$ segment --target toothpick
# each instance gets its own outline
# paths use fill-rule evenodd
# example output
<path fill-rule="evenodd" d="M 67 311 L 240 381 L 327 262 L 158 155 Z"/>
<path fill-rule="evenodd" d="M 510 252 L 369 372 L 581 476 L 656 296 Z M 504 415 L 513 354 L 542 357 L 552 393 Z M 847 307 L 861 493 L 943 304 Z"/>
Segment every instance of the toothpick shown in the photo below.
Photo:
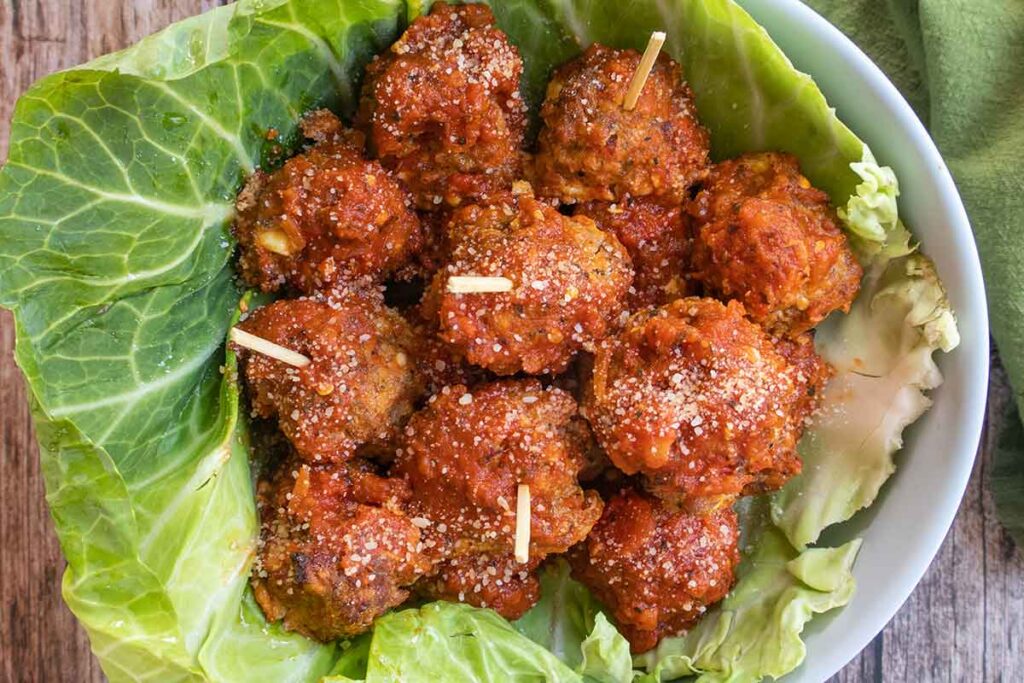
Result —
<path fill-rule="evenodd" d="M 531 527 L 530 522 L 530 492 L 529 485 L 519 484 L 517 492 L 516 519 L 514 554 L 516 561 L 524 564 L 529 561 L 529 548 Z"/>
<path fill-rule="evenodd" d="M 666 39 L 666 34 L 662 32 L 653 32 L 629 85 L 623 103 L 624 110 L 631 111 L 635 108 L 640 95 L 652 68 Z"/>
<path fill-rule="evenodd" d="M 485 293 L 506 292 L 513 290 L 513 284 L 510 279 L 503 277 L 454 276 L 447 280 L 447 291 L 454 293 Z"/>
<path fill-rule="evenodd" d="M 292 350 L 251 334 L 237 327 L 233 327 L 230 332 L 229 339 L 236 344 L 245 348 L 252 350 L 290 365 L 301 368 L 311 364 L 309 358 Z"/>

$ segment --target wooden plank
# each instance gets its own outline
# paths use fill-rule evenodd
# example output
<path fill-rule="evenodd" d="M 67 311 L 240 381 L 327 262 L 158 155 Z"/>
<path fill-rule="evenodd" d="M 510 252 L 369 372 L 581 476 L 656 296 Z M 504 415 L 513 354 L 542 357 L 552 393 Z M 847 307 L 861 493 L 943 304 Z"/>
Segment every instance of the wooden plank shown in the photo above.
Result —
<path fill-rule="evenodd" d="M 982 524 L 980 481 L 981 462 L 979 458 L 954 525 L 928 571 L 905 605 L 882 633 L 881 680 L 980 681 L 984 647 L 984 617 L 981 530 Z"/>
<path fill-rule="evenodd" d="M 1004 413 L 1012 395 L 1004 373 L 994 353 L 987 423 L 972 477 L 954 525 L 929 571 L 905 605 L 872 646 L 878 649 L 880 667 L 874 680 L 950 680 L 955 681 L 1024 680 L 1024 555 L 1001 529 L 985 482 Z M 873 656 L 866 651 L 850 665 L 858 666 L 863 658 Z M 835 680 L 866 681 L 871 678 L 844 677 Z"/>
<path fill-rule="evenodd" d="M 0 598 L 4 611 L 0 624 L 0 673 L 4 682 L 102 681 L 99 668 L 91 654 L 86 636 L 61 599 L 60 588 L 64 565 L 45 503 L 42 479 L 39 472 L 36 442 L 31 424 L 23 379 L 13 360 L 13 327 L 10 312 L 0 310 L 0 431 L 3 435 L 0 461 Z"/>
<path fill-rule="evenodd" d="M 1024 681 L 1024 549 L 1016 546 L 999 524 L 991 494 L 983 489 L 981 501 L 984 518 L 981 549 L 983 553 L 985 630 L 983 637 L 984 645 L 983 680 Z M 994 451 L 993 445 L 1006 411 L 1010 407 L 1013 395 L 1002 368 L 997 365 L 994 369 L 989 409 L 989 442 L 983 460 L 983 477 L 990 470 Z"/>
<path fill-rule="evenodd" d="M 837 674 L 831 679 L 829 683 L 881 683 L 881 664 L 883 648 L 883 637 L 880 633 L 876 638 Z"/>
<path fill-rule="evenodd" d="M 5 611 L 0 626 L 0 669 L 4 681 L 99 681 L 103 678 L 95 659 L 91 656 L 86 636 L 60 598 L 60 584 L 64 566 L 46 507 L 35 439 L 30 420 L 24 382 L 13 361 L 13 328 L 11 314 L 3 310 L 0 315 L 0 426 L 2 433 L 2 454 L 0 458 L 0 544 L 0 597 Z M 0 103 L 0 158 L 6 158 L 8 124 L 15 97 L 33 81 L 55 69 L 76 63 L 84 56 L 80 46 L 81 34 L 71 30 L 83 8 L 73 1 L 62 12 L 61 2 L 24 3 L 15 0 L 0 3 Z"/>

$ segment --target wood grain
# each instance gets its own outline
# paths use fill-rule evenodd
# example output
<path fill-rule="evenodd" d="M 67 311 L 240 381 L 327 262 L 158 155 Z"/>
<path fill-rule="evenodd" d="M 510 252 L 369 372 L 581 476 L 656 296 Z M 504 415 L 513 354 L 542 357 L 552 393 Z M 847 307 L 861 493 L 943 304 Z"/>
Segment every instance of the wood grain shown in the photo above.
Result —
<path fill-rule="evenodd" d="M 967 494 L 951 531 L 924 580 L 884 631 L 833 680 L 839 683 L 865 683 L 879 681 L 1024 681 L 1024 557 L 1001 529 L 984 483 L 1000 418 L 1011 395 L 1003 373 L 997 366 L 993 372 L 988 425 Z M 96 682 L 104 680 L 82 631 L 59 598 L 63 564 L 48 514 L 22 378 L 13 361 L 13 328 L 8 312 L 0 315 L 0 418 L 2 433 L 0 472 L 0 666 L 3 682 Z M 6 157 L 8 125 L 15 98 L 39 77 L 129 44 L 168 23 L 219 4 L 205 0 L 0 0 L 0 160 Z"/>
<path fill-rule="evenodd" d="M 13 360 L 13 328 L 10 312 L 0 310 L 0 417 L 2 436 L 2 452 L 0 456 L 0 603 L 4 607 L 0 622 L 0 673 L 4 682 L 101 681 L 100 668 L 90 653 L 86 636 L 60 598 L 61 577 L 64 565 L 45 503 L 34 434 L 32 429 L 23 379 Z"/>

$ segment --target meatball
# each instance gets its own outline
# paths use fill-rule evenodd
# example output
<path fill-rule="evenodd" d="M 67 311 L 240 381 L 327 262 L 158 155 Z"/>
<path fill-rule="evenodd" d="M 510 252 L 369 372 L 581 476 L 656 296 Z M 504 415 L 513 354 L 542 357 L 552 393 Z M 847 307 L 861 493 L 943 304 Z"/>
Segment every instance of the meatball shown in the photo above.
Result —
<path fill-rule="evenodd" d="M 610 498 L 599 521 L 585 541 L 573 549 L 570 555 L 573 576 L 590 589 L 601 602 L 610 609 L 620 630 L 630 643 L 632 652 L 639 653 L 652 649 L 663 637 L 681 634 L 698 620 L 710 605 L 724 598 L 734 582 L 734 571 L 739 561 L 737 517 L 730 507 L 724 506 L 705 516 L 675 509 L 652 497 L 627 487 Z"/>
<path fill-rule="evenodd" d="M 450 5 L 438 1 L 429 15 L 417 18 L 389 51 L 375 58 L 368 66 L 356 125 L 367 131 L 369 142 L 382 164 L 393 171 L 412 191 L 420 209 L 434 210 L 459 204 L 468 199 L 480 199 L 508 186 L 521 174 L 526 107 L 518 88 L 523 67 L 517 50 L 496 26 L 490 9 L 482 5 Z"/>
<path fill-rule="evenodd" d="M 599 230 L 588 217 L 564 217 L 556 209 L 534 198 L 525 188 L 516 189 L 521 194 L 509 194 L 493 204 L 467 206 L 457 211 L 448 228 L 452 251 L 444 268 L 436 275 L 426 295 L 424 310 L 438 324 L 441 337 L 465 354 L 469 361 L 502 376 L 522 371 L 531 374 L 557 374 L 565 370 L 579 350 L 588 348 L 607 334 L 609 327 L 623 311 L 632 276 L 628 255 L 615 237 Z M 504 276 L 514 283 L 511 291 L 498 293 L 454 293 L 446 290 L 450 276 Z"/>
<path fill-rule="evenodd" d="M 646 198 L 628 198 L 618 203 L 600 202 L 588 202 L 578 206 L 576 213 L 592 218 L 599 228 L 614 235 L 628 252 L 634 268 L 634 281 L 626 302 L 630 310 L 664 304 L 692 293 L 693 288 L 688 279 L 691 239 L 688 217 L 680 205 Z"/>
<path fill-rule="evenodd" d="M 774 340 L 776 349 L 789 363 L 794 381 L 801 392 L 801 399 L 795 408 L 794 419 L 805 422 L 811 417 L 821 404 L 823 390 L 834 373 L 832 368 L 815 350 L 813 336 L 809 333 L 804 333 L 797 337 L 783 337 Z"/>
<path fill-rule="evenodd" d="M 323 642 L 353 636 L 370 629 L 375 618 L 409 597 L 406 588 L 429 570 L 432 564 L 420 551 L 420 530 L 400 509 L 409 492 L 404 481 L 377 476 L 366 461 L 312 465 L 296 460 L 286 461 L 271 480 L 262 481 L 258 488 L 258 503 L 262 524 L 252 581 L 255 597 L 269 621 L 283 620 L 286 628 Z"/>
<path fill-rule="evenodd" d="M 423 381 L 412 360 L 416 341 L 411 326 L 396 313 L 384 306 L 378 293 L 347 290 L 328 297 L 280 300 L 256 311 L 239 325 L 243 330 L 309 357 L 312 363 L 299 369 L 258 353 L 246 352 L 243 357 L 243 370 L 254 415 L 265 418 L 275 418 L 301 457 L 312 461 L 345 459 L 354 456 L 359 448 L 388 446 L 399 432 L 423 390 Z"/>
<path fill-rule="evenodd" d="M 452 213 L 450 209 L 430 212 L 422 211 L 418 212 L 423 234 L 423 240 L 421 248 L 414 258 L 395 274 L 395 279 L 405 282 L 429 281 L 441 267 L 446 255 L 450 249 L 447 239 L 447 232 Z"/>
<path fill-rule="evenodd" d="M 694 252 L 695 277 L 701 281 L 709 294 L 742 302 L 751 318 L 773 333 L 797 335 L 815 326 L 834 310 L 848 311 L 859 289 L 862 272 L 824 192 L 814 188 L 800 172 L 797 160 L 789 154 L 762 153 L 745 155 L 716 165 L 689 209 L 699 227 Z"/>
<path fill-rule="evenodd" d="M 444 387 L 454 385 L 473 386 L 492 376 L 481 368 L 468 363 L 463 355 L 436 336 L 436 332 L 421 323 L 415 329 L 417 338 L 415 352 L 417 366 L 424 378 L 427 395 L 434 395 Z"/>
<path fill-rule="evenodd" d="M 468 390 L 460 386 L 446 387 L 410 420 L 393 471 L 409 481 L 413 494 L 412 507 L 426 531 L 425 545 L 446 559 L 485 552 L 503 556 L 514 550 L 518 484 L 529 485 L 531 497 L 529 558 L 538 560 L 551 553 L 561 553 L 586 536 L 600 514 L 602 504 L 598 494 L 582 490 L 577 478 L 586 463 L 584 442 L 575 424 L 579 421 L 576 402 L 562 390 L 544 387 L 535 379 L 497 381 Z"/>
<path fill-rule="evenodd" d="M 532 560 L 525 565 L 517 562 L 511 553 L 485 553 L 465 555 L 441 562 L 434 573 L 418 582 L 416 586 L 417 592 L 425 598 L 467 603 L 475 607 L 490 608 L 509 620 L 514 620 L 523 616 L 540 599 L 540 585 L 535 569 L 540 561 Z"/>
<path fill-rule="evenodd" d="M 684 500 L 749 494 L 777 488 L 801 470 L 795 444 L 802 428 L 803 387 L 798 386 L 792 366 L 781 356 L 765 332 L 745 318 L 742 305 L 732 302 L 726 305 L 712 299 L 688 298 L 632 315 L 622 332 L 601 344 L 596 354 L 593 373 L 584 401 L 584 411 L 598 439 L 615 465 L 628 474 L 643 473 L 646 486 L 664 499 Z"/>
<path fill-rule="evenodd" d="M 460 350 L 448 344 L 438 336 L 438 327 L 432 320 L 426 320 L 420 302 L 400 311 L 412 328 L 414 337 L 413 357 L 416 368 L 423 380 L 426 398 L 435 394 L 445 386 L 456 385 L 472 386 L 495 377 L 481 367 L 471 364 Z"/>
<path fill-rule="evenodd" d="M 420 248 L 421 230 L 408 193 L 376 162 L 365 160 L 351 134 L 345 134 L 336 116 L 323 110 L 306 117 L 302 126 L 305 133 L 317 141 L 313 147 L 287 161 L 281 169 L 269 175 L 257 171 L 239 197 L 234 232 L 241 246 L 240 271 L 246 284 L 270 293 L 286 285 L 306 294 L 344 280 L 368 277 L 378 281 L 404 264 Z"/>
<path fill-rule="evenodd" d="M 632 197 L 650 196 L 672 202 L 681 202 L 689 186 L 702 176 L 709 161 L 709 135 L 697 119 L 691 91 L 683 79 L 680 66 L 663 54 L 655 62 L 634 110 L 623 109 L 623 99 L 641 58 L 636 50 L 618 50 L 594 43 L 579 58 L 560 67 L 550 82 L 540 114 L 543 124 L 530 174 L 540 196 L 556 197 L 567 203 L 591 200 L 614 201 Z"/>

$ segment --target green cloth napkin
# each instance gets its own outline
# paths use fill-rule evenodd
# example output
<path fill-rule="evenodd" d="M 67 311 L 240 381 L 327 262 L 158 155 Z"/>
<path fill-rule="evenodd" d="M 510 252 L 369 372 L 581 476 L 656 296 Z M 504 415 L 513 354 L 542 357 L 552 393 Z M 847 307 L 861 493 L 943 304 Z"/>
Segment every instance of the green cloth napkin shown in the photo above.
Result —
<path fill-rule="evenodd" d="M 972 223 L 985 277 L 993 335 L 1017 398 L 1017 412 L 1012 410 L 998 444 L 996 462 L 989 481 L 1003 523 L 1020 545 L 1024 546 L 1024 431 L 1021 424 L 1024 390 L 1024 0 L 804 0 L 859 45 L 895 83 L 925 123 L 954 176 Z"/>

